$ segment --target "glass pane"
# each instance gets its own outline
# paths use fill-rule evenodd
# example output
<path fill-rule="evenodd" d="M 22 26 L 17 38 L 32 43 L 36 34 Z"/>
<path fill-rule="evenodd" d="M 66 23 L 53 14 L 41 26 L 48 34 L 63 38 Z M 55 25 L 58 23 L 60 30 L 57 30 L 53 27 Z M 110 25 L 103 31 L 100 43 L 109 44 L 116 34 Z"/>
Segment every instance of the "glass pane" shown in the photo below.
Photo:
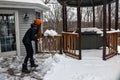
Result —
<path fill-rule="evenodd" d="M 14 14 L 0 14 L 0 44 L 1 52 L 13 51 L 16 50 L 16 44 L 15 31 L 15 20 L 14 22 L 15 18 Z"/>

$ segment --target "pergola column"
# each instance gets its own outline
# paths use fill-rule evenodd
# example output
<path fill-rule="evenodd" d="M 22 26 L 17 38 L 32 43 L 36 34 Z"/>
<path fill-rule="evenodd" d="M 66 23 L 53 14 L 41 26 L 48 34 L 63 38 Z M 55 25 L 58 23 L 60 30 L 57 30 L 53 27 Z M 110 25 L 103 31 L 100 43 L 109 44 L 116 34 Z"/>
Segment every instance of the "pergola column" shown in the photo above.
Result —
<path fill-rule="evenodd" d="M 119 0 L 116 0 L 116 4 L 115 17 L 115 30 L 119 29 L 118 28 L 118 12 L 119 4 Z"/>
<path fill-rule="evenodd" d="M 109 3 L 108 6 L 108 16 L 109 14 L 108 19 L 108 30 L 111 31 L 111 3 Z"/>
<path fill-rule="evenodd" d="M 63 31 L 67 32 L 67 8 L 66 1 L 62 1 L 62 13 L 63 11 L 62 16 L 63 14 L 62 18 L 63 16 Z"/>
<path fill-rule="evenodd" d="M 93 6 L 93 27 L 95 27 L 95 6 Z"/>
<path fill-rule="evenodd" d="M 106 54 L 106 40 L 107 42 L 106 35 L 106 21 L 107 23 L 106 19 L 107 21 L 106 16 L 106 5 L 107 1 L 105 0 L 104 0 L 103 7 L 103 60 L 106 60 L 105 56 Z"/>
<path fill-rule="evenodd" d="M 77 6 L 77 27 L 79 30 L 79 59 L 81 59 L 81 17 L 80 6 L 81 0 L 77 0 L 78 5 Z"/>

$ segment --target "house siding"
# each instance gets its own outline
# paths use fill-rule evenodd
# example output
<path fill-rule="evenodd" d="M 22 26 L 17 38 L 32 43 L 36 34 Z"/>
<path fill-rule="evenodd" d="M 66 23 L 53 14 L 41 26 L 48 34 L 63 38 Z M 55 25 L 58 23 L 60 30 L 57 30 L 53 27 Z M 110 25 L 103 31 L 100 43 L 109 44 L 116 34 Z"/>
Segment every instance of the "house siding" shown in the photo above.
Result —
<path fill-rule="evenodd" d="M 20 9 L 18 10 L 19 16 L 19 25 L 20 39 L 20 45 L 21 55 L 25 55 L 26 53 L 25 48 L 22 42 L 23 37 L 28 29 L 30 28 L 31 23 L 33 23 L 33 21 L 35 18 L 35 10 L 31 9 Z M 30 20 L 26 21 L 23 19 L 23 15 L 26 13 L 28 13 L 29 19 Z M 34 44 L 33 43 L 33 45 L 34 45 Z"/>
<path fill-rule="evenodd" d="M 36 18 L 36 11 L 34 9 L 12 9 L 12 8 L 11 9 L 9 8 L 9 9 L 6 8 L 2 8 L 2 9 L 0 8 L 0 10 L 15 10 L 18 11 L 18 20 L 20 21 L 18 23 L 19 23 L 19 38 L 20 40 L 19 41 L 20 41 L 20 53 L 19 53 L 20 55 L 25 55 L 26 53 L 24 45 L 23 46 L 22 39 L 23 39 L 23 37 L 26 31 L 30 28 L 31 23 L 33 23 L 33 21 Z M 29 16 L 29 20 L 27 21 L 24 20 L 23 17 L 25 13 L 28 13 Z M 40 12 L 42 14 L 42 11 Z M 33 47 L 33 48 L 35 48 Z M 34 45 L 34 44 L 33 44 Z M 18 53 L 17 54 L 18 54 Z"/>

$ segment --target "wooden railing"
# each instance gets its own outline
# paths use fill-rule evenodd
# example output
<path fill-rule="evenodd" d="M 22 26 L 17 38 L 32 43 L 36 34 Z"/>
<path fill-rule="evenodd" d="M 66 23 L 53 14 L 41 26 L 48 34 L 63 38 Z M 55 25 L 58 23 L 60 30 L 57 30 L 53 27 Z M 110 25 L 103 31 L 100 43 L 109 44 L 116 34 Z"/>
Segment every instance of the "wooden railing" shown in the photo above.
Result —
<path fill-rule="evenodd" d="M 118 32 L 108 32 L 107 35 L 107 43 L 108 51 L 106 52 L 105 59 L 107 59 L 117 54 L 118 53 L 117 49 L 118 39 Z"/>
<path fill-rule="evenodd" d="M 76 43 L 78 36 L 79 38 L 79 34 L 75 33 L 67 32 L 62 32 L 62 37 L 61 35 L 55 36 L 44 36 L 41 38 L 40 39 L 37 44 L 37 52 L 40 53 L 50 53 L 55 54 L 53 53 L 58 53 L 62 54 L 62 50 L 66 55 L 68 55 L 75 58 L 79 59 L 79 54 L 75 51 L 77 51 L 76 45 L 77 47 L 77 41 Z M 107 44 L 106 47 L 108 47 L 108 48 L 105 55 L 105 59 L 107 59 L 117 54 L 118 53 L 117 49 L 118 39 L 118 33 L 120 32 L 107 32 L 107 38 L 106 36 L 107 40 Z"/>
<path fill-rule="evenodd" d="M 61 55 L 62 51 L 62 47 L 61 43 L 62 45 L 61 37 L 63 36 L 60 35 L 56 35 L 58 36 L 43 36 L 38 42 L 38 46 L 37 44 L 38 49 L 37 52 L 40 53 L 53 53 L 51 54 L 56 53 L 60 53 Z"/>
<path fill-rule="evenodd" d="M 76 58 L 79 58 L 79 54 L 76 53 L 76 43 L 77 37 L 78 37 L 80 36 L 76 33 L 64 32 L 62 33 L 63 39 L 63 52 L 68 55 Z"/>

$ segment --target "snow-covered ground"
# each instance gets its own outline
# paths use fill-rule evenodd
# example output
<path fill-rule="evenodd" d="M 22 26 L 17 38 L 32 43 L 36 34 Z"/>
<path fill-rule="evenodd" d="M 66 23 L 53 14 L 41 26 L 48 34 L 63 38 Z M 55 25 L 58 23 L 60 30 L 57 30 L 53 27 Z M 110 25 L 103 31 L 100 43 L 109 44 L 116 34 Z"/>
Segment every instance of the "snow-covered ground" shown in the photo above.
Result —
<path fill-rule="evenodd" d="M 37 70 L 30 73 L 31 74 L 25 75 L 21 74 L 21 67 L 24 57 L 19 57 L 15 56 L 11 58 L 0 58 L 0 80 L 120 80 L 119 78 L 120 76 L 120 55 L 117 55 L 107 60 L 106 61 L 102 60 L 102 50 L 97 50 L 93 49 L 95 50 L 82 50 L 82 60 L 78 60 L 67 56 L 64 54 L 61 55 L 57 54 L 53 55 L 47 54 L 42 55 L 38 54 L 34 55 L 35 59 L 36 57 L 36 63 L 40 64 L 38 68 L 35 69 Z M 120 47 L 118 47 L 118 50 L 120 50 Z M 30 69 L 29 65 L 28 63 L 28 66 Z M 41 79 L 42 78 L 44 79 Z"/>

